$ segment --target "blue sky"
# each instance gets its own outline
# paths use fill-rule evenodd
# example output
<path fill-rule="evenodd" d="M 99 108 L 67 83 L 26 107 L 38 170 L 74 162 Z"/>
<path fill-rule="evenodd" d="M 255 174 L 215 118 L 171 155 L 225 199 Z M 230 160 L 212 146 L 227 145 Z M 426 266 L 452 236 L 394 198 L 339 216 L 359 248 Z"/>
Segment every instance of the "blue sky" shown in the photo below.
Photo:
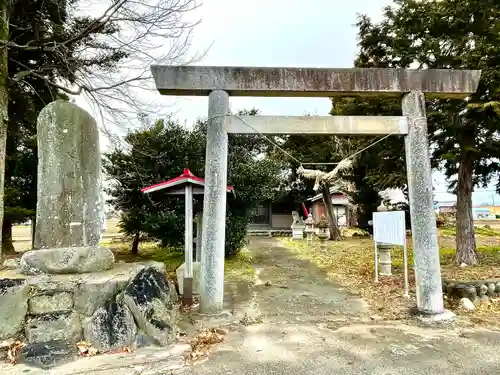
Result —
<path fill-rule="evenodd" d="M 262 0 L 245 1 L 224 0 L 204 0 L 202 5 L 192 17 L 203 21 L 195 28 L 191 49 L 193 55 L 210 47 L 204 58 L 198 64 L 202 65 L 327 67 L 344 68 L 351 67 L 357 52 L 355 23 L 357 13 L 367 14 L 376 20 L 380 19 L 383 7 L 392 2 L 388 0 L 352 0 L 348 1 L 330 0 Z M 306 113 L 327 115 L 330 109 L 330 100 L 321 98 L 231 98 L 231 106 L 232 110 L 255 107 L 261 110 L 262 114 L 271 115 L 302 115 Z M 159 97 L 155 94 L 155 102 L 169 108 L 180 121 L 190 124 L 198 117 L 207 116 L 207 97 L 187 97 L 183 98 Z M 492 201 L 493 192 L 479 192 L 474 194 L 474 204 Z M 436 191 L 446 191 L 446 184 L 443 176 L 436 172 L 434 176 Z M 436 195 L 437 200 L 454 200 L 453 196 L 441 193 Z M 500 196 L 496 195 L 495 201 L 500 203 Z"/>

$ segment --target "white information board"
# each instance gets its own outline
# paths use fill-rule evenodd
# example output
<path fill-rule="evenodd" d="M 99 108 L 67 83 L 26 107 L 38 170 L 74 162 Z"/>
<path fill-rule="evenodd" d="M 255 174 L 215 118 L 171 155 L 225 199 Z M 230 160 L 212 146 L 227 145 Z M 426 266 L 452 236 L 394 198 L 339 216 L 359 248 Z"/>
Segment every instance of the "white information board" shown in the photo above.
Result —
<path fill-rule="evenodd" d="M 373 238 L 376 243 L 383 243 L 404 246 L 406 243 L 405 211 L 390 211 L 388 212 L 377 212 L 373 213 Z"/>
<path fill-rule="evenodd" d="M 404 264 L 404 296 L 409 297 L 408 275 L 406 238 L 405 211 L 389 211 L 387 212 L 373 212 L 373 227 L 374 251 L 375 277 L 375 281 L 378 282 L 378 253 L 377 244 L 380 243 L 394 245 L 403 246 Z"/>

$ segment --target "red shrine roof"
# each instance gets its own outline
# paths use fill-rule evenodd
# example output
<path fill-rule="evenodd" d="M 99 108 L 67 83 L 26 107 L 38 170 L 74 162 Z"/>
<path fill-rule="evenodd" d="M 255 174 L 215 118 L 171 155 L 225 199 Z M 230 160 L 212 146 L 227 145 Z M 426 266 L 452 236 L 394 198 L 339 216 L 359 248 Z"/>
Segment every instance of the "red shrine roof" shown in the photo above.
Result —
<path fill-rule="evenodd" d="M 170 180 L 166 181 L 146 187 L 142 188 L 141 191 L 143 193 L 149 193 L 160 190 L 167 189 L 172 187 L 181 185 L 186 184 L 191 184 L 200 186 L 205 187 L 204 179 L 196 176 L 187 168 L 185 168 L 183 174 Z M 227 186 L 227 192 L 233 192 L 234 190 L 232 186 Z"/>

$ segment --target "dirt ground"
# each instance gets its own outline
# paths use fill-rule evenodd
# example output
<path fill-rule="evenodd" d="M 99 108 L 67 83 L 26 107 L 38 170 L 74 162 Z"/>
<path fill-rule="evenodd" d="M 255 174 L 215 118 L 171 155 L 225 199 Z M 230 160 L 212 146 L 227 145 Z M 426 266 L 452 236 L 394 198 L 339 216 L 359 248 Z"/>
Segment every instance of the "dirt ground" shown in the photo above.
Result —
<path fill-rule="evenodd" d="M 234 313 L 245 313 L 252 317 L 260 316 L 267 321 L 290 322 L 306 320 L 317 320 L 324 321 L 330 318 L 336 319 L 340 316 L 345 317 L 358 317 L 367 315 L 369 311 L 365 302 L 356 296 L 351 294 L 341 284 L 332 282 L 325 278 L 325 274 L 311 262 L 295 257 L 277 242 L 273 239 L 252 238 L 248 248 L 255 272 L 253 281 L 245 283 L 228 278 L 227 282 L 225 299 L 228 309 Z"/>
<path fill-rule="evenodd" d="M 236 273 L 227 275 L 225 286 L 225 313 L 218 318 L 201 316 L 195 312 L 186 315 L 181 325 L 186 334 L 178 345 L 168 350 L 149 351 L 141 350 L 130 354 L 106 355 L 83 359 L 47 372 L 20 365 L 0 365 L 0 373 L 8 375 L 73 375 L 77 374 L 98 375 L 174 375 L 278 374 L 282 375 L 327 374 L 386 375 L 401 374 L 420 375 L 425 374 L 484 375 L 497 374 L 500 367 L 500 333 L 476 326 L 465 318 L 458 317 L 453 323 L 425 326 L 413 319 L 394 321 L 381 320 L 369 303 L 356 293 L 351 293 L 344 283 L 330 281 L 326 273 L 309 260 L 298 257 L 295 251 L 274 238 L 251 238 L 247 251 L 254 271 L 252 278 Z M 209 355 L 193 363 L 182 358 L 190 353 L 188 344 L 198 329 L 216 327 L 224 329 L 227 333 L 224 341 L 212 348 Z"/>
<path fill-rule="evenodd" d="M 415 295 L 416 289 L 413 267 L 413 254 L 411 237 L 407 237 L 408 262 L 409 298 L 404 298 L 403 294 L 404 286 L 404 260 L 402 248 L 394 247 L 391 252 L 392 264 L 392 276 L 386 277 L 379 276 L 379 283 L 374 283 L 374 269 L 373 240 L 369 238 L 350 237 L 338 242 L 329 241 L 324 249 L 315 241 L 311 247 L 303 241 L 293 241 L 289 238 L 278 239 L 295 257 L 310 261 L 322 270 L 330 280 L 339 282 L 350 290 L 358 292 L 371 303 L 374 309 L 387 320 L 404 319 L 409 308 L 416 305 Z M 447 280 L 468 281 L 500 278 L 500 232 L 482 227 L 477 229 L 476 241 L 479 254 L 479 263 L 473 266 L 459 267 L 455 262 L 455 237 L 454 228 L 442 229 L 438 239 L 439 245 L 442 277 Z M 466 315 L 488 325 L 494 325 L 499 329 L 498 318 L 500 311 L 500 299 L 494 298 L 486 303 L 482 303 L 473 311 L 468 311 L 458 308 L 458 299 L 445 297 L 445 306 L 460 315 Z"/>
<path fill-rule="evenodd" d="M 500 333 L 475 326 L 466 319 L 458 317 L 454 322 L 443 325 L 425 326 L 411 318 L 398 321 L 382 321 L 369 304 L 358 295 L 353 294 L 341 284 L 329 281 L 326 274 L 309 261 L 297 258 L 294 252 L 276 239 L 266 238 L 252 238 L 248 248 L 252 255 L 255 271 L 254 282 L 239 282 L 235 279 L 226 280 L 226 307 L 232 314 L 217 321 L 198 320 L 196 324 L 225 326 L 229 333 L 225 341 L 214 349 L 213 353 L 205 361 L 176 370 L 172 374 L 209 374 L 220 375 L 229 373 L 248 374 L 364 374 L 377 375 L 400 374 L 496 374 L 500 365 L 500 358 L 497 354 L 500 347 Z"/>

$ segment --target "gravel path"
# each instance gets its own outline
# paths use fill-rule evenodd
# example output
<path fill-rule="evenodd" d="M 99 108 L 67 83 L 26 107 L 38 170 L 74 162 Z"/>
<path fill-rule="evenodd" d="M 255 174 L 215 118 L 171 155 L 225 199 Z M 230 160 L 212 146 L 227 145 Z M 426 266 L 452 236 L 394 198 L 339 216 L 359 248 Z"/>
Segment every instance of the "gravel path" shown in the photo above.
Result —
<path fill-rule="evenodd" d="M 254 256 L 256 273 L 254 283 L 241 283 L 229 280 L 226 287 L 226 302 L 233 315 L 225 321 L 229 328 L 229 333 L 225 341 L 216 348 L 209 358 L 200 363 L 177 370 L 172 373 L 182 375 L 193 374 L 220 375 L 232 373 L 241 374 L 290 374 L 294 375 L 317 374 L 363 374 L 378 375 L 401 374 L 492 374 L 500 372 L 500 333 L 477 328 L 460 321 L 444 326 L 431 328 L 418 326 L 407 322 L 381 322 L 370 320 L 371 313 L 368 305 L 358 297 L 351 294 L 340 285 L 326 280 L 325 275 L 310 262 L 297 259 L 273 238 L 253 238 L 249 247 Z M 246 325 L 240 322 L 255 323 Z M 218 324 L 224 324 L 223 318 Z"/>

